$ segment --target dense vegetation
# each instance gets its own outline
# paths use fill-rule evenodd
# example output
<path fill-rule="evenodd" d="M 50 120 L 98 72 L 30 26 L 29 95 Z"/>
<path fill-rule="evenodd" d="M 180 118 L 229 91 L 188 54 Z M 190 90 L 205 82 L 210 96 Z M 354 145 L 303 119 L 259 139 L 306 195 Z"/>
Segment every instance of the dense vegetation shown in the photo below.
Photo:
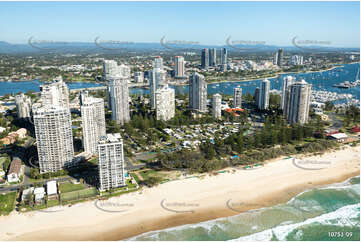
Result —
<path fill-rule="evenodd" d="M 267 117 L 265 121 L 264 127 L 261 131 L 257 130 L 254 134 L 247 135 L 243 135 L 244 130 L 229 136 L 225 139 L 221 139 L 216 135 L 214 142 L 206 141 L 201 144 L 199 151 L 183 150 L 167 154 L 158 154 L 159 165 L 165 169 L 178 169 L 180 168 L 187 169 L 192 172 L 206 172 L 233 165 L 239 165 L 256 163 L 279 156 L 293 154 L 297 153 L 320 152 L 337 145 L 336 142 L 330 141 L 324 139 L 323 122 L 318 118 L 314 122 L 304 125 L 287 125 L 285 121 L 281 116 L 276 115 Z M 237 155 L 237 158 L 229 159 L 230 154 Z"/>

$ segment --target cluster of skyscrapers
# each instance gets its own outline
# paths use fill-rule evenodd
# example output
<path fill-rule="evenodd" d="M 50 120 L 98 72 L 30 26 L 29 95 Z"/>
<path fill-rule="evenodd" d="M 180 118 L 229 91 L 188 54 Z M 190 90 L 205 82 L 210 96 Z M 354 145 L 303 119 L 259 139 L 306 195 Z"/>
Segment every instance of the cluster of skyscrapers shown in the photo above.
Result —
<path fill-rule="evenodd" d="M 303 56 L 298 55 L 295 55 L 291 56 L 290 60 L 290 64 L 293 65 L 303 65 Z"/>
<path fill-rule="evenodd" d="M 153 69 L 150 73 L 150 103 L 151 108 L 155 110 L 157 120 L 161 120 L 166 121 L 174 117 L 175 113 L 175 90 L 168 87 L 167 73 L 164 69 L 163 64 L 163 59 L 159 56 L 154 59 L 153 65 Z M 180 56 L 175 57 L 176 62 L 175 67 L 177 77 L 182 77 L 184 74 L 184 59 Z"/>
<path fill-rule="evenodd" d="M 217 52 L 216 48 L 209 48 L 211 49 L 203 48 L 201 52 L 201 68 L 203 69 L 207 69 L 210 67 L 216 67 L 217 65 Z M 220 53 L 220 65 L 227 65 L 228 63 L 228 56 L 227 58 L 228 53 L 226 48 L 221 48 Z"/>
<path fill-rule="evenodd" d="M 296 77 L 288 76 L 283 79 L 281 94 L 281 102 L 280 106 L 286 119 L 288 123 L 296 123 L 303 124 L 308 122 L 309 113 L 309 109 L 311 94 L 312 84 L 308 84 L 305 80 L 296 81 Z M 266 79 L 261 82 L 260 88 L 256 88 L 255 94 L 255 98 L 257 107 L 261 110 L 265 110 L 269 108 L 270 90 L 270 81 Z"/>
<path fill-rule="evenodd" d="M 40 173 L 54 172 L 76 166 L 79 160 L 74 157 L 72 125 L 69 103 L 69 89 L 60 76 L 52 83 L 41 85 L 40 101 L 31 106 L 31 99 L 23 94 L 17 95 L 15 99 L 19 118 L 29 118 L 33 115 L 40 169 Z M 91 155 L 99 155 L 99 184 L 101 191 L 125 185 L 123 143 L 120 134 L 106 134 L 104 99 L 89 96 L 87 91 L 80 94 L 80 107 L 82 119 L 84 153 Z M 129 98 L 129 90 L 128 83 L 130 79 L 130 68 L 125 65 L 118 65 L 114 60 L 104 60 L 104 77 L 108 84 L 108 104 L 112 111 L 112 119 L 120 125 L 130 121 Z M 281 94 L 281 108 L 288 122 L 303 124 L 308 122 L 310 98 L 312 85 L 303 81 L 296 81 L 295 77 L 288 76 L 283 79 Z M 155 110 L 157 120 L 167 121 L 175 116 L 175 90 L 167 85 L 167 73 L 164 69 L 162 57 L 155 57 L 153 64 L 153 68 L 150 74 L 150 107 Z M 198 113 L 207 113 L 207 83 L 204 76 L 195 72 L 189 77 L 189 109 Z M 270 80 L 264 79 L 256 90 L 255 97 L 257 107 L 261 110 L 269 109 L 270 91 Z M 216 54 L 216 49 L 203 49 L 202 54 L 202 66 L 215 66 L 217 61 Z M 222 98 L 221 94 L 213 94 L 212 99 L 212 116 L 216 119 L 221 119 Z M 180 56 L 175 56 L 175 77 L 184 77 L 184 58 Z M 242 88 L 236 87 L 233 91 L 233 107 L 239 109 L 242 105 Z M 221 51 L 221 63 L 227 63 L 227 51 L 224 47 Z M 282 49 L 277 52 L 277 64 L 281 66 L 282 58 Z M 136 72 L 134 76 L 142 76 Z"/>
<path fill-rule="evenodd" d="M 69 107 L 69 90 L 62 78 L 58 78 L 55 82 L 41 86 L 41 97 L 39 102 L 34 104 L 32 109 L 38 154 L 40 173 L 55 172 L 77 166 L 81 159 L 74 156 L 73 137 L 71 115 Z M 124 166 L 123 142 L 119 134 L 106 134 L 104 106 L 104 99 L 91 97 L 86 91 L 80 94 L 80 107 L 82 119 L 84 153 L 91 155 L 98 155 L 99 161 L 98 169 L 99 175 L 99 190 L 106 190 L 125 185 Z M 22 96 L 17 99 L 24 99 Z"/>

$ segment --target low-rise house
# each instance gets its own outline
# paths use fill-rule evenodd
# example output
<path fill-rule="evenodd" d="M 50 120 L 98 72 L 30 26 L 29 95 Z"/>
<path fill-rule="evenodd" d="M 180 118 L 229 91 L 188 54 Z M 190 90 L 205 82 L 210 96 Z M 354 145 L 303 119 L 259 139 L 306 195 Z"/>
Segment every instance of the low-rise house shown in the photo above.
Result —
<path fill-rule="evenodd" d="M 47 183 L 47 189 L 46 189 L 47 191 L 48 199 L 51 198 L 56 197 L 57 195 L 57 185 L 56 181 L 50 181 L 48 182 Z"/>
<path fill-rule="evenodd" d="M 343 142 L 347 140 L 346 139 L 349 137 L 344 133 L 334 133 L 336 134 L 332 134 L 328 136 L 331 139 L 335 140 L 339 142 Z"/>
<path fill-rule="evenodd" d="M 24 203 L 29 201 L 31 198 L 34 191 L 34 187 L 30 187 L 30 188 L 23 190 L 22 194 L 21 201 L 25 202 Z"/>
<path fill-rule="evenodd" d="M 16 139 L 17 138 L 13 136 L 15 135 L 10 135 L 9 133 L 9 135 L 5 137 L 0 140 L 2 144 L 7 145 L 15 143 Z"/>
<path fill-rule="evenodd" d="M 10 132 L 7 136 L 0 140 L 2 143 L 3 144 L 7 145 L 15 143 L 15 142 L 18 138 L 22 139 L 26 137 L 27 130 L 24 128 L 22 128 L 14 132 Z"/>
<path fill-rule="evenodd" d="M 166 128 L 162 130 L 167 134 L 170 135 L 174 132 L 170 129 Z"/>
<path fill-rule="evenodd" d="M 43 202 L 45 194 L 45 190 L 44 187 L 38 187 L 34 189 L 35 200 L 35 204 L 36 203 L 38 204 Z"/>
<path fill-rule="evenodd" d="M 360 133 L 360 127 L 358 126 L 354 126 L 353 128 L 352 126 L 351 132 L 354 133 Z"/>
<path fill-rule="evenodd" d="M 183 141 L 181 145 L 184 147 L 191 147 L 192 145 L 191 141 Z"/>
<path fill-rule="evenodd" d="M 19 129 L 15 132 L 18 136 L 18 138 L 22 139 L 26 137 L 27 131 L 25 128 L 21 128 Z"/>
<path fill-rule="evenodd" d="M 12 182 L 19 182 L 20 180 L 21 175 L 22 171 L 22 164 L 20 159 L 16 157 L 16 158 L 13 159 L 10 165 L 10 167 L 7 176 L 7 180 L 9 183 Z"/>

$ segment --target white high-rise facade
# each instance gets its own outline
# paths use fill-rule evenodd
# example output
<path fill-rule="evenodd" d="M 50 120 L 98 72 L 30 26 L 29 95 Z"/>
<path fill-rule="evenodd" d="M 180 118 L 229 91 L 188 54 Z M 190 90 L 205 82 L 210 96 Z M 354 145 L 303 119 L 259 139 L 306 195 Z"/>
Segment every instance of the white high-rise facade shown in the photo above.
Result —
<path fill-rule="evenodd" d="M 221 55 L 220 53 L 221 61 L 221 65 L 228 64 L 228 56 L 227 49 L 225 48 L 221 48 Z"/>
<path fill-rule="evenodd" d="M 119 133 L 115 134 L 108 134 L 100 139 L 98 143 L 98 157 L 99 189 L 103 191 L 108 190 L 126 185 L 124 165 L 124 161 L 123 142 Z"/>
<path fill-rule="evenodd" d="M 312 84 L 309 84 L 303 80 L 301 82 L 297 82 L 291 85 L 287 97 L 287 109 L 285 113 L 288 123 L 295 123 L 304 124 L 308 122 L 309 114 L 309 110 L 311 94 Z"/>
<path fill-rule="evenodd" d="M 104 100 L 101 98 L 97 98 L 86 96 L 82 98 L 81 113 L 82 119 L 83 137 L 83 141 L 84 151 L 94 156 L 97 152 L 97 145 L 100 137 L 105 136 L 106 132 L 105 121 L 104 104 Z"/>
<path fill-rule="evenodd" d="M 156 119 L 166 121 L 174 117 L 175 113 L 175 90 L 172 88 L 168 87 L 168 85 L 166 85 L 161 88 L 157 90 L 155 94 L 156 104 Z"/>
<path fill-rule="evenodd" d="M 241 108 L 242 106 L 242 88 L 234 88 L 233 95 L 233 107 L 236 108 Z"/>
<path fill-rule="evenodd" d="M 303 65 L 303 56 L 297 55 L 293 55 L 290 60 L 290 64 L 293 65 Z"/>
<path fill-rule="evenodd" d="M 135 72 L 134 75 L 134 81 L 137 83 L 143 83 L 144 81 L 144 73 L 139 71 L 140 72 Z"/>
<path fill-rule="evenodd" d="M 205 49 L 202 49 L 201 54 L 201 68 L 204 69 L 208 69 L 209 65 L 209 52 L 207 48 L 203 48 Z"/>
<path fill-rule="evenodd" d="M 20 118 L 30 118 L 31 116 L 31 104 L 32 106 L 31 98 L 25 95 L 24 94 L 24 93 L 19 94 L 21 95 L 17 95 L 15 96 L 15 100 L 17 111 L 17 117 Z"/>
<path fill-rule="evenodd" d="M 180 56 L 176 56 L 175 59 L 175 64 L 174 69 L 175 73 L 175 77 L 184 77 L 185 75 L 185 66 L 184 57 Z"/>
<path fill-rule="evenodd" d="M 105 81 L 107 82 L 108 88 L 107 92 L 108 106 L 109 109 L 112 109 L 111 102 L 112 99 L 110 95 L 111 94 L 110 85 L 110 81 L 116 79 L 127 79 L 128 84 L 129 83 L 131 75 L 130 67 L 127 66 L 123 64 L 119 65 L 118 65 L 116 61 L 112 60 L 104 60 L 103 65 L 103 76 Z"/>
<path fill-rule="evenodd" d="M 282 64 L 283 58 L 283 49 L 280 48 L 277 53 L 276 58 L 277 56 L 276 60 L 276 64 L 281 67 L 283 63 Z"/>
<path fill-rule="evenodd" d="M 190 109 L 195 111 L 202 112 L 206 112 L 207 110 L 207 83 L 203 75 L 196 73 L 192 73 L 194 74 L 190 76 L 189 93 L 189 98 L 190 102 L 189 104 Z"/>
<path fill-rule="evenodd" d="M 163 68 L 163 61 L 161 57 L 156 57 L 153 63 L 154 68 L 153 69 L 150 73 L 150 99 L 151 108 L 156 110 L 156 105 L 155 94 L 158 89 L 163 86 L 167 84 L 167 73 Z"/>
<path fill-rule="evenodd" d="M 37 143 L 38 158 L 41 173 L 54 172 L 70 167 L 74 165 L 74 154 L 73 146 L 72 125 L 70 111 L 64 107 L 57 106 L 49 107 L 51 106 L 39 107 L 34 106 L 33 111 L 35 132 Z"/>
<path fill-rule="evenodd" d="M 113 78 L 120 77 L 126 78 L 130 78 L 130 68 L 124 64 L 118 65 L 116 61 L 112 60 L 104 60 L 103 65 L 103 76 L 105 80 L 109 80 Z"/>
<path fill-rule="evenodd" d="M 287 92 L 289 91 L 289 87 L 294 83 L 296 82 L 296 78 L 292 76 L 287 76 L 283 78 L 282 88 L 281 93 L 281 109 L 283 109 L 285 111 L 287 108 L 287 101 L 286 96 L 287 98 Z"/>
<path fill-rule="evenodd" d="M 34 104 L 32 108 L 34 120 L 35 135 L 37 142 L 38 159 L 41 173 L 51 172 L 55 172 L 75 165 L 73 142 L 71 116 L 69 106 L 69 90 L 67 86 L 63 81 L 61 77 L 58 77 L 55 82 L 43 85 L 40 86 L 41 94 L 39 103 Z"/>
<path fill-rule="evenodd" d="M 122 125 L 130 121 L 129 98 L 128 78 L 117 77 L 117 78 L 110 79 L 109 86 L 109 95 L 112 113 L 112 120 L 115 120 L 117 123 Z"/>
<path fill-rule="evenodd" d="M 214 66 L 212 67 L 216 66 L 216 62 L 217 64 L 216 60 L 217 56 L 216 58 L 216 53 L 217 53 L 215 48 L 211 48 L 210 50 L 209 48 L 209 66 Z"/>
<path fill-rule="evenodd" d="M 111 77 L 116 76 L 118 72 L 118 65 L 116 61 L 112 60 L 104 60 L 103 63 L 103 77 L 106 81 L 107 80 Z"/>
<path fill-rule="evenodd" d="M 268 109 L 269 105 L 269 103 L 270 81 L 266 79 L 264 79 L 261 83 L 261 85 L 259 90 L 258 103 L 258 107 L 260 110 L 264 110 Z"/>
<path fill-rule="evenodd" d="M 221 117 L 221 107 L 222 97 L 221 95 L 217 93 L 218 94 L 214 94 L 212 100 L 212 114 L 213 118 L 218 119 L 222 118 Z"/>
<path fill-rule="evenodd" d="M 153 68 L 154 66 L 154 68 L 158 68 L 163 69 L 163 59 L 159 56 L 157 56 L 154 60 Z"/>
<path fill-rule="evenodd" d="M 61 76 L 60 76 L 55 79 L 55 81 L 49 84 L 45 84 L 40 86 L 41 95 L 40 97 L 40 101 L 44 106 L 48 106 L 50 107 L 54 106 L 59 107 L 64 107 L 70 111 L 69 106 L 69 90 L 66 84 L 63 80 Z"/>

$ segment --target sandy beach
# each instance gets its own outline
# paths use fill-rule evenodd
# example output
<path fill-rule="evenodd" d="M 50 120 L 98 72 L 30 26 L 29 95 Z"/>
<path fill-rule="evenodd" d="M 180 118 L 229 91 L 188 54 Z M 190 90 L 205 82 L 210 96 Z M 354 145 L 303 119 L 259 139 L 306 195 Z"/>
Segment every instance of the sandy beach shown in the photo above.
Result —
<path fill-rule="evenodd" d="M 231 216 L 246 210 L 287 202 L 290 198 L 307 189 L 322 185 L 343 181 L 360 173 L 360 146 L 356 147 L 349 147 L 319 156 L 296 157 L 301 165 L 295 165 L 293 159 L 286 159 L 280 158 L 267 162 L 264 167 L 251 170 L 229 169 L 229 172 L 208 176 L 202 179 L 192 178 L 165 183 L 153 188 L 146 188 L 139 192 L 127 194 L 104 201 L 79 203 L 70 207 L 56 207 L 48 210 L 24 213 L 13 212 L 10 216 L 0 217 L 0 239 L 5 240 L 122 240 L 149 231 L 209 220 L 221 217 Z M 308 164 L 314 164 L 318 162 L 323 164 L 317 169 L 304 169 L 301 167 L 310 168 Z"/>

